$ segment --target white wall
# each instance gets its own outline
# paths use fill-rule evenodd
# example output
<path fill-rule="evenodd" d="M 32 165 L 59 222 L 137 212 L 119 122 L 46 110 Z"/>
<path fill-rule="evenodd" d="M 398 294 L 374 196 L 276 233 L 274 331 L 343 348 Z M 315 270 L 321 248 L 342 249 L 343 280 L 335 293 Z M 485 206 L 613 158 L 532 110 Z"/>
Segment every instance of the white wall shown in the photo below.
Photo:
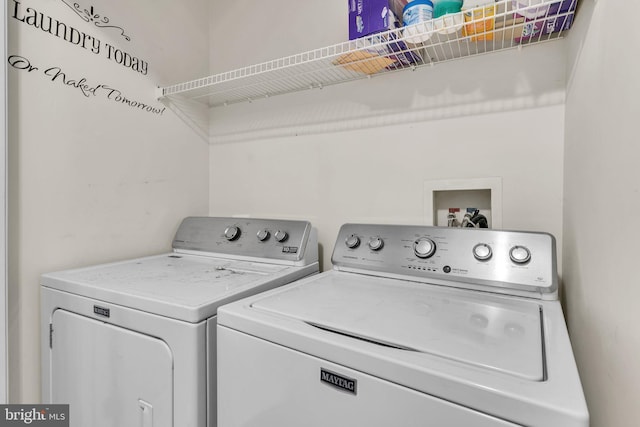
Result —
<path fill-rule="evenodd" d="M 211 110 L 210 213 L 214 215 L 243 215 L 306 218 L 318 227 L 323 251 L 323 269 L 330 268 L 330 256 L 339 226 L 348 221 L 424 224 L 424 180 L 501 177 L 503 185 L 503 228 L 544 230 L 555 234 L 561 244 L 565 64 L 562 42 L 447 63 L 413 72 L 404 72 L 322 89 Z M 220 72 L 347 40 L 346 6 L 343 0 L 292 3 L 281 0 L 258 2 L 242 0 L 218 5 L 212 12 L 211 69 Z M 231 30 L 225 19 L 243 17 L 239 43 L 229 43 L 223 35 Z M 273 10 L 279 11 L 277 19 L 297 18 L 289 22 L 273 21 Z"/>
<path fill-rule="evenodd" d="M 640 335 L 638 331 L 640 290 L 637 268 L 637 243 L 640 239 L 640 229 L 636 225 L 636 216 L 640 209 L 640 148 L 637 135 L 637 125 L 640 114 L 640 61 L 635 53 L 640 45 L 640 34 L 633 30 L 640 15 L 640 3 L 633 1 L 612 2 L 583 0 L 575 30 L 570 36 L 573 71 L 568 87 L 566 118 L 564 241 L 564 277 L 568 323 L 592 419 L 591 427 L 629 427 L 638 425 L 640 417 Z"/>
<path fill-rule="evenodd" d="M 88 88 L 106 85 L 119 90 L 129 99 L 160 110 L 165 107 L 155 99 L 155 87 L 193 78 L 208 73 L 206 0 L 179 2 L 145 0 L 133 2 L 121 0 L 80 2 L 79 14 L 66 1 L 22 0 L 16 13 L 16 2 L 9 0 L 9 55 L 19 55 L 36 68 L 30 72 L 19 65 L 9 68 L 10 170 L 9 255 L 10 401 L 36 403 L 40 398 L 39 333 L 39 275 L 45 272 L 169 250 L 173 233 L 183 216 L 207 214 L 208 182 L 207 145 L 187 126 L 168 110 L 159 114 L 118 102 L 113 93 L 103 88 L 86 97 L 78 86 L 83 77 Z M 27 17 L 33 14 L 28 8 L 60 21 L 101 41 L 101 50 L 96 53 L 36 28 Z M 144 75 L 107 58 L 106 42 L 148 63 L 148 73 Z M 104 15 L 119 28 L 95 25 Z M 90 8 L 101 17 L 90 21 L 83 11 Z M 58 72 L 52 67 L 59 67 L 67 80 L 52 77 Z M 128 42 L 121 34 L 121 29 L 131 38 Z"/>
<path fill-rule="evenodd" d="M 541 140 L 534 136 L 514 140 L 512 136 L 530 123 L 521 112 L 508 112 L 489 116 L 479 116 L 347 132 L 263 140 L 216 146 L 211 151 L 211 213 L 218 215 L 250 214 L 254 216 L 308 218 L 318 228 L 324 256 L 323 269 L 330 268 L 329 260 L 339 225 L 348 222 L 391 223 L 425 223 L 423 184 L 425 180 L 498 176 L 503 179 L 503 228 L 549 230 L 560 238 L 562 138 L 558 136 Z M 563 108 L 559 106 L 531 111 L 534 116 L 561 134 Z M 506 131 L 506 135 L 496 135 L 485 144 L 481 153 L 475 147 L 477 133 L 491 133 L 497 124 Z M 454 149 L 438 148 L 430 139 L 458 141 Z"/>

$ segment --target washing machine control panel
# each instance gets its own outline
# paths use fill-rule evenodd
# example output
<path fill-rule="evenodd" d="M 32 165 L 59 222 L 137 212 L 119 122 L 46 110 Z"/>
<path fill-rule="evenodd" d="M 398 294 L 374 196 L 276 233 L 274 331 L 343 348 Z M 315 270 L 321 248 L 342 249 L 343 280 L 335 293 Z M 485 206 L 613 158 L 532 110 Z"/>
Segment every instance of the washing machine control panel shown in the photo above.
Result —
<path fill-rule="evenodd" d="M 311 231 L 311 224 L 306 221 L 236 218 L 214 217 L 189 217 L 184 220 L 180 226 L 173 241 L 173 249 L 232 255 L 296 261 L 301 260 L 304 255 Z"/>
<path fill-rule="evenodd" d="M 556 294 L 557 282 L 555 239 L 550 234 L 542 233 L 480 229 L 393 225 L 346 224 L 341 229 L 333 252 L 332 261 L 336 269 L 366 271 L 383 276 L 397 277 L 403 276 L 410 280 L 453 282 L 453 286 L 479 288 L 507 293 L 512 289 L 517 294 L 530 293 L 534 296 Z"/>

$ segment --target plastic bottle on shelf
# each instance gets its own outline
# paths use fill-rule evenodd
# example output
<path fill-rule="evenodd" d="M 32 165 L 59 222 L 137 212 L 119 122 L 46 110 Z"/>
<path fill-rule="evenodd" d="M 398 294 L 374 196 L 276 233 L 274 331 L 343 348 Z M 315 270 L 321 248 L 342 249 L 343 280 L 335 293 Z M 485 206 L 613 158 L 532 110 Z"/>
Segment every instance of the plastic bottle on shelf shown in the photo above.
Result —
<path fill-rule="evenodd" d="M 409 43 L 417 44 L 428 40 L 431 36 L 431 32 L 433 28 L 431 21 L 433 17 L 434 3 L 430 0 L 414 0 L 409 2 L 404 6 L 402 15 L 403 19 L 403 25 L 408 28 L 403 29 L 403 35 Z"/>
<path fill-rule="evenodd" d="M 495 4 L 496 0 L 464 0 L 462 8 L 465 24 L 463 31 L 464 36 L 471 36 L 470 41 L 488 41 L 494 39 L 494 32 L 496 7 Z"/>
<path fill-rule="evenodd" d="M 462 0 L 435 0 L 434 5 L 434 25 L 440 34 L 451 34 L 456 32 L 462 28 L 463 22 L 463 17 L 461 13 L 463 2 Z"/>

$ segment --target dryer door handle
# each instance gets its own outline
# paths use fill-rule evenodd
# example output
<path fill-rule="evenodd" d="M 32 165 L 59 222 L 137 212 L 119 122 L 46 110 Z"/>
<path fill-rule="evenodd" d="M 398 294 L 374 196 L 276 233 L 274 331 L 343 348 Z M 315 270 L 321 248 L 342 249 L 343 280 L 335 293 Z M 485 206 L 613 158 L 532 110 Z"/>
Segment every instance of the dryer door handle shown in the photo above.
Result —
<path fill-rule="evenodd" d="M 153 405 L 147 402 L 142 399 L 138 399 L 138 405 L 141 411 L 140 416 L 140 427 L 153 427 Z"/>

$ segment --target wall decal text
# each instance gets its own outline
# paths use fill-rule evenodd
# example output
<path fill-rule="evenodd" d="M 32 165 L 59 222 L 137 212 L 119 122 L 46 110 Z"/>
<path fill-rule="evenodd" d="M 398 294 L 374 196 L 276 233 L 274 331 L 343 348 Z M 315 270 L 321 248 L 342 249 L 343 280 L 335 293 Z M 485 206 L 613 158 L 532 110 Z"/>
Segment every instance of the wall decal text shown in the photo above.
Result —
<path fill-rule="evenodd" d="M 20 22 L 40 30 L 74 45 L 80 47 L 97 55 L 103 51 L 107 59 L 111 60 L 124 67 L 145 75 L 148 73 L 148 64 L 147 62 L 111 45 L 107 43 L 102 43 L 100 39 L 85 33 L 63 22 L 37 11 L 34 8 L 28 7 L 23 10 L 22 5 L 18 0 L 13 0 L 14 7 L 13 8 L 12 18 Z"/>
<path fill-rule="evenodd" d="M 71 89 L 75 89 L 84 96 L 88 98 L 97 97 L 102 97 L 106 99 L 131 108 L 158 115 L 163 115 L 167 107 L 158 108 L 145 103 L 127 98 L 122 91 L 104 84 L 91 84 L 83 77 L 79 79 L 71 78 L 62 68 L 57 66 L 42 68 L 35 66 L 26 57 L 18 55 L 12 55 L 8 57 L 8 63 L 12 68 L 29 73 L 40 71 L 50 81 L 56 83 L 61 84 Z"/>

